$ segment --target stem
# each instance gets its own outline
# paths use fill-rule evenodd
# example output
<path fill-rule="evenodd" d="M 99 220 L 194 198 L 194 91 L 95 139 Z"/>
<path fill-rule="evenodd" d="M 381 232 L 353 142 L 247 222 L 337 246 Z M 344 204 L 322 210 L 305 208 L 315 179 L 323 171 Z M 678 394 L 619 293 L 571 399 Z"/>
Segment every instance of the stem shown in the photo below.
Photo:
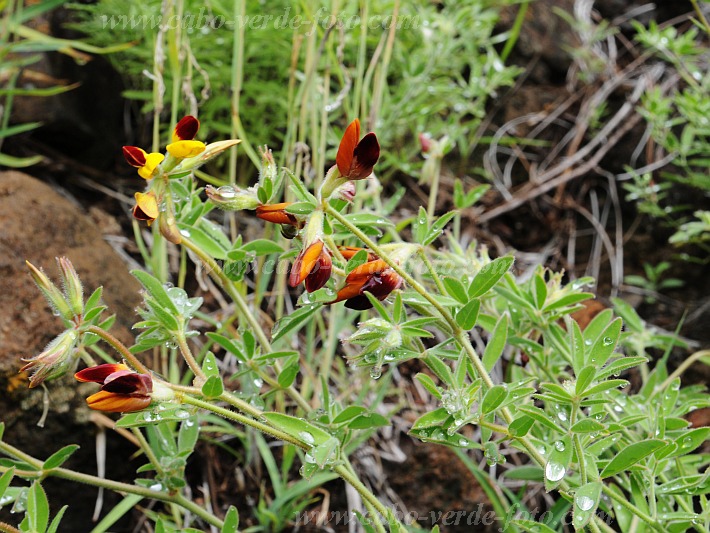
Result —
<path fill-rule="evenodd" d="M 155 491 L 145 487 L 109 480 L 59 467 L 47 470 L 42 470 L 43 462 L 20 451 L 7 443 L 0 441 L 0 450 L 6 454 L 28 463 L 45 476 L 51 476 L 76 482 L 88 484 L 93 486 L 100 487 L 120 493 L 130 493 L 150 499 L 161 501 L 178 505 L 201 518 L 206 522 L 218 528 L 223 527 L 223 521 L 188 499 L 179 494 Z"/>
<path fill-rule="evenodd" d="M 196 406 L 228 419 L 235 421 L 243 425 L 251 427 L 280 440 L 287 442 L 304 450 L 308 451 L 311 447 L 288 434 L 276 428 L 274 428 L 256 420 L 247 417 L 241 414 L 190 396 L 183 396 L 180 400 L 184 403 Z"/>
<path fill-rule="evenodd" d="M 333 470 L 339 475 L 354 488 L 355 488 L 362 498 L 373 506 L 379 514 L 386 518 L 387 514 L 387 508 L 377 499 L 354 473 L 344 465 L 338 465 Z"/>
<path fill-rule="evenodd" d="M 272 347 L 268 339 L 255 314 L 251 312 L 247 303 L 241 294 L 236 288 L 231 280 L 227 277 L 214 259 L 206 253 L 190 239 L 183 237 L 181 243 L 187 248 L 197 255 L 206 265 L 210 274 L 218 280 L 224 289 L 233 300 L 242 317 L 244 317 L 265 352 L 269 353 L 273 351 Z M 306 412 L 310 412 L 312 407 L 308 403 L 292 385 L 285 390 L 298 405 Z M 281 363 L 275 362 L 273 366 L 277 373 L 281 372 Z"/>
<path fill-rule="evenodd" d="M 183 332 L 182 331 L 175 335 L 182 355 L 190 368 L 195 375 L 197 377 L 201 380 L 206 380 L 207 377 L 195 359 L 186 340 Z"/>
<path fill-rule="evenodd" d="M 161 476 L 164 475 L 164 471 L 161 465 L 159 460 L 155 454 L 139 428 L 133 427 L 131 431 L 135 438 L 138 440 L 140 447 L 145 454 L 150 463 L 152 464 L 155 469 L 157 474 Z"/>
<path fill-rule="evenodd" d="M 434 162 L 434 171 L 432 172 L 430 188 L 427 207 L 427 219 L 429 224 L 431 224 L 435 214 L 441 171 L 441 158 L 437 157 Z"/>
<path fill-rule="evenodd" d="M 704 27 L 705 31 L 710 35 L 710 23 L 704 14 L 697 1 L 698 0 L 691 0 L 691 3 L 701 22 Z"/>
<path fill-rule="evenodd" d="M 645 522 L 651 526 L 655 530 L 660 531 L 664 530 L 661 527 L 651 516 L 647 515 L 633 505 L 625 498 L 609 488 L 606 484 L 603 487 L 603 492 L 613 500 L 624 507 Z"/>
<path fill-rule="evenodd" d="M 587 484 L 587 476 L 586 467 L 584 459 L 582 446 L 581 444 L 581 440 L 578 434 L 574 434 L 573 439 L 575 450 L 577 455 L 580 474 L 582 480 L 582 484 Z"/>
<path fill-rule="evenodd" d="M 697 361 L 704 357 L 710 357 L 710 349 L 704 349 L 696 352 L 689 357 L 683 361 L 673 373 L 666 378 L 659 387 L 659 390 L 663 390 L 677 377 L 681 375 L 693 364 Z"/>
<path fill-rule="evenodd" d="M 418 254 L 424 262 L 439 291 L 443 295 L 448 294 L 439 276 L 430 260 L 426 254 L 424 248 L 420 247 L 418 250 Z"/>
<path fill-rule="evenodd" d="M 126 360 L 133 366 L 136 371 L 143 374 L 150 374 L 150 370 L 137 359 L 135 355 L 131 353 L 121 341 L 105 330 L 97 326 L 91 325 L 85 331 L 95 334 L 104 340 L 114 348 Z"/>

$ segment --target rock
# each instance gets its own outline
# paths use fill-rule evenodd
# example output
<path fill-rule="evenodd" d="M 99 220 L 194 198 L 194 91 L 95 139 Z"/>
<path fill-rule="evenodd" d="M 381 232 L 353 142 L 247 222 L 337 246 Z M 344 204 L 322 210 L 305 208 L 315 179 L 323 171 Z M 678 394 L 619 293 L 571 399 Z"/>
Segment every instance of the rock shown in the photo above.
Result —
<path fill-rule="evenodd" d="M 100 231 L 88 215 L 88 207 L 76 204 L 35 178 L 19 172 L 0 172 L 0 332 L 0 421 L 5 424 L 3 440 L 42 460 L 66 444 L 79 443 L 83 448 L 69 460 L 68 467 L 95 474 L 94 444 L 95 427 L 87 422 L 90 412 L 84 401 L 87 386 L 80 387 L 71 376 L 47 383 L 49 406 L 44 428 L 36 427 L 43 411 L 44 391 L 40 388 L 28 390 L 26 377 L 18 373 L 22 358 L 37 354 L 63 329 L 60 321 L 54 316 L 33 281 L 25 264 L 25 259 L 44 269 L 52 280 L 57 281 L 58 273 L 55 257 L 65 255 L 71 260 L 84 284 L 87 295 L 101 284 L 104 288 L 104 301 L 118 318 L 112 332 L 128 344 L 132 342 L 129 328 L 135 318 L 134 308 L 139 304 L 139 284 L 129 273 L 121 258 L 104 240 Z M 67 531 L 87 531 L 92 529 L 90 512 L 97 489 L 64 481 L 49 479 L 44 483 L 53 506 L 68 503 L 70 507 L 59 529 Z M 132 451 L 122 439 L 109 435 L 107 475 L 128 481 L 135 475 L 127 457 Z M 7 515 L 3 508 L 0 519 L 15 523 L 17 515 Z M 109 509 L 116 496 L 111 494 L 105 505 Z"/>

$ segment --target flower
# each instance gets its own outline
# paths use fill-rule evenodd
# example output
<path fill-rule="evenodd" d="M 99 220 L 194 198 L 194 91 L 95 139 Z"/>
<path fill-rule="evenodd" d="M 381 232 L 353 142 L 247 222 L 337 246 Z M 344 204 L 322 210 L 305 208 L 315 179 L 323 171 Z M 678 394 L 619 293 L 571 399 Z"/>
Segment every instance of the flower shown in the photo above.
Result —
<path fill-rule="evenodd" d="M 174 157 L 182 159 L 196 156 L 205 151 L 206 146 L 202 142 L 193 140 L 199 129 L 200 124 L 198 119 L 193 116 L 189 115 L 184 117 L 178 122 L 173 131 L 172 142 L 165 147 L 168 153 Z"/>
<path fill-rule="evenodd" d="M 294 287 L 305 281 L 306 291 L 310 293 L 322 288 L 327 282 L 330 277 L 332 269 L 332 262 L 331 257 L 322 240 L 318 239 L 302 249 L 292 266 L 289 278 L 289 286 Z"/>
<path fill-rule="evenodd" d="M 138 174 L 144 179 L 149 180 L 153 178 L 158 166 L 163 160 L 165 156 L 160 153 L 147 153 L 141 148 L 133 146 L 122 146 L 123 154 L 126 160 L 130 165 L 138 168 Z"/>
<path fill-rule="evenodd" d="M 363 250 L 367 251 L 367 261 L 369 262 L 378 259 L 377 255 L 372 252 L 367 250 L 364 248 L 348 246 L 338 246 L 338 249 L 345 260 L 349 260 L 356 255 L 359 251 Z"/>
<path fill-rule="evenodd" d="M 371 132 L 360 139 L 360 124 L 359 119 L 354 119 L 346 129 L 339 146 L 336 157 L 336 164 L 341 176 L 345 178 L 356 180 L 362 179 L 367 177 L 371 174 L 380 154 L 380 147 L 375 133 Z"/>
<path fill-rule="evenodd" d="M 32 358 L 22 359 L 26 364 L 20 370 L 20 372 L 34 370 L 29 382 L 29 388 L 33 388 L 39 385 L 46 380 L 51 380 L 60 377 L 66 373 L 69 367 L 73 365 L 77 354 L 76 346 L 77 336 L 76 332 L 72 330 L 66 330 L 48 344 L 44 351 L 38 355 Z"/>
<path fill-rule="evenodd" d="M 153 192 L 144 193 L 136 192 L 135 194 L 136 204 L 132 211 L 133 216 L 138 220 L 147 221 L 149 226 L 158 216 L 159 211 L 157 199 Z"/>
<path fill-rule="evenodd" d="M 140 374 L 132 370 L 124 364 L 103 364 L 97 366 L 86 368 L 76 373 L 75 378 L 82 382 L 94 382 L 102 385 L 100 391 L 88 397 L 86 401 L 91 409 L 108 412 L 133 412 L 143 410 L 152 403 L 153 381 L 149 374 Z"/>
<path fill-rule="evenodd" d="M 219 208 L 225 210 L 232 211 L 248 209 L 251 210 L 257 208 L 259 204 L 256 191 L 254 187 L 243 189 L 228 185 L 217 187 L 208 184 L 205 189 L 206 197 Z"/>
<path fill-rule="evenodd" d="M 362 264 L 351 271 L 346 278 L 344 287 L 339 290 L 335 300 L 328 303 L 332 304 L 345 300 L 345 306 L 351 309 L 362 310 L 371 308 L 372 304 L 364 293 L 369 292 L 379 300 L 383 300 L 393 291 L 399 288 L 403 282 L 402 278 L 384 261 L 379 258 Z"/>
<path fill-rule="evenodd" d="M 283 202 L 285 203 L 269 204 L 264 204 L 256 207 L 256 216 L 259 218 L 273 223 L 298 227 L 299 223 L 297 217 L 293 214 L 286 212 L 286 208 L 292 204 L 291 202 Z"/>

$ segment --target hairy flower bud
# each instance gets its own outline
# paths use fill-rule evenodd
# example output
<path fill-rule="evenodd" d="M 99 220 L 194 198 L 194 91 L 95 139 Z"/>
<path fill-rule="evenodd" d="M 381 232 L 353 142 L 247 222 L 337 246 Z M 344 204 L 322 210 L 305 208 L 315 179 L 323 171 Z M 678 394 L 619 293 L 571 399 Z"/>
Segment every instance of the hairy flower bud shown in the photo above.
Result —
<path fill-rule="evenodd" d="M 28 261 L 25 261 L 35 282 L 55 312 L 67 321 L 71 321 L 74 315 L 62 292 L 57 288 L 41 270 L 37 268 Z"/>
<path fill-rule="evenodd" d="M 61 273 L 66 298 L 75 316 L 82 315 L 84 305 L 83 298 L 83 288 L 77 273 L 69 259 L 65 257 L 62 257 L 57 260 Z"/>
<path fill-rule="evenodd" d="M 20 370 L 20 372 L 34 370 L 30 380 L 29 388 L 33 388 L 39 385 L 43 382 L 58 378 L 66 373 L 73 365 L 76 359 L 77 352 L 76 349 L 77 333 L 73 330 L 66 330 L 50 342 L 42 353 L 32 358 L 22 359 L 26 364 Z"/>
<path fill-rule="evenodd" d="M 208 184 L 205 190 L 207 196 L 211 202 L 215 204 L 218 208 L 229 211 L 245 210 L 255 210 L 259 204 L 256 192 L 253 188 L 243 189 L 229 185 L 216 188 Z"/>

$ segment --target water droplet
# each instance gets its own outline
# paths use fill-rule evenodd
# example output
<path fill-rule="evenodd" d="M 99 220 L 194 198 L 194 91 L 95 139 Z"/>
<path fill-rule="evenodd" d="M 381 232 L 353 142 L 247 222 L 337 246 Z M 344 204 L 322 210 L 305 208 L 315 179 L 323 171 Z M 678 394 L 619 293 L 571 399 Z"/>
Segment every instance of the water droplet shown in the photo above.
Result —
<path fill-rule="evenodd" d="M 380 366 L 375 366 L 370 368 L 370 376 L 371 378 L 376 380 L 380 378 L 382 374 L 382 367 Z"/>
<path fill-rule="evenodd" d="M 459 446 L 467 446 L 469 445 L 469 441 L 467 439 L 461 438 L 458 442 Z"/>
<path fill-rule="evenodd" d="M 163 490 L 163 487 L 161 483 L 156 483 L 150 486 L 149 485 L 149 490 L 155 491 L 157 492 Z"/>
<path fill-rule="evenodd" d="M 545 477 L 550 481 L 555 482 L 559 481 L 565 476 L 566 470 L 564 466 L 558 463 L 548 462 L 545 469 Z"/>
<path fill-rule="evenodd" d="M 591 346 L 592 344 L 592 340 L 590 339 L 588 339 L 584 341 L 584 344 L 587 346 Z"/>
<path fill-rule="evenodd" d="M 299 440 L 300 439 L 307 444 L 312 445 L 316 442 L 315 441 L 314 437 L 311 433 L 304 431 L 302 431 L 298 433 Z"/>
<path fill-rule="evenodd" d="M 567 421 L 567 416 L 565 412 L 563 411 L 559 411 L 557 414 L 558 419 L 561 421 Z"/>
<path fill-rule="evenodd" d="M 565 444 L 561 441 L 556 441 L 554 445 L 555 445 L 556 450 L 561 452 L 565 450 Z"/>
<path fill-rule="evenodd" d="M 306 453 L 304 456 L 304 462 L 310 464 L 315 464 L 316 462 L 315 458 L 309 453 Z"/>
<path fill-rule="evenodd" d="M 614 411 L 621 413 L 622 411 L 623 413 L 623 409 L 620 405 L 616 405 L 613 407 Z"/>
<path fill-rule="evenodd" d="M 687 448 L 692 446 L 692 442 L 693 442 L 691 437 L 686 437 L 683 439 L 682 446 L 683 448 Z"/>
<path fill-rule="evenodd" d="M 604 337 L 602 341 L 604 346 L 608 346 L 612 345 L 614 341 L 613 340 L 612 338 L 607 336 L 608 337 Z"/>
<path fill-rule="evenodd" d="M 174 416 L 180 419 L 185 419 L 189 418 L 190 414 L 189 412 L 183 409 L 179 409 L 175 411 Z"/>
<path fill-rule="evenodd" d="M 229 186 L 222 186 L 217 189 L 217 191 L 222 198 L 225 199 L 230 199 L 235 197 L 236 196 L 236 192 L 233 187 Z"/>
<path fill-rule="evenodd" d="M 190 238 L 191 234 L 189 230 L 185 229 L 181 229 L 180 232 L 181 235 L 187 238 Z"/>
<path fill-rule="evenodd" d="M 547 453 L 546 447 L 541 445 L 538 449 L 538 452 L 543 455 Z"/>
<path fill-rule="evenodd" d="M 575 497 L 575 501 L 576 505 L 583 511 L 588 511 L 593 508 L 594 504 L 594 500 L 593 499 L 583 495 Z"/>

